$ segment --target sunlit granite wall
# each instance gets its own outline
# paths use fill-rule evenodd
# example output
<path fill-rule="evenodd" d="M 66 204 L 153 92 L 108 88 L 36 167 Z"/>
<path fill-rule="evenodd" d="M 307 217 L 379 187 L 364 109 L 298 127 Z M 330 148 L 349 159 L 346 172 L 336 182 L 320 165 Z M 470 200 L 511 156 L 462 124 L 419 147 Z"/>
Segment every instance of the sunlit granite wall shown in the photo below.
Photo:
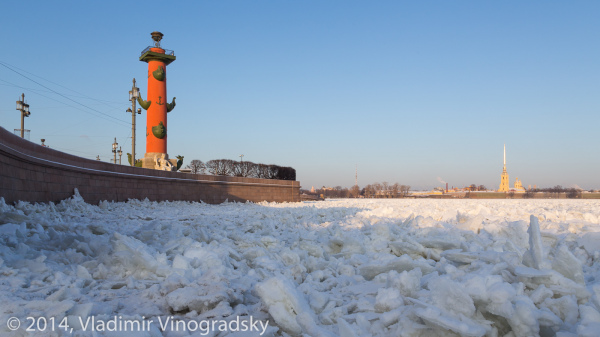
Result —
<path fill-rule="evenodd" d="M 31 202 L 57 202 L 72 196 L 76 187 L 86 202 L 95 204 L 102 200 L 115 201 L 126 201 L 130 199 L 142 199 L 147 198 L 152 201 L 176 200 L 201 201 L 208 203 L 221 203 L 225 201 L 253 201 L 292 202 L 300 200 L 299 193 L 300 185 L 299 181 L 291 181 L 191 174 L 153 170 L 113 164 L 78 157 L 35 144 L 16 136 L 0 127 L 0 197 L 4 198 L 6 203 L 12 203 L 19 200 Z"/>

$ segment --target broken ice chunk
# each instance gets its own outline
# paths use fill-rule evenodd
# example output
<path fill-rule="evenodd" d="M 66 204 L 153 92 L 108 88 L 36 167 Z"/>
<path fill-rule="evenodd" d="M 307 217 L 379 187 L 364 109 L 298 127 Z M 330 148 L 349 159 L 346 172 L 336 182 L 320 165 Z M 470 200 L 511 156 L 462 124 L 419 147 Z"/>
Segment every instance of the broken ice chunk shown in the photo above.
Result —
<path fill-rule="evenodd" d="M 580 284 L 585 284 L 584 279 L 582 263 L 569 251 L 566 245 L 560 244 L 555 252 L 555 257 L 552 263 L 552 268 L 566 277 Z"/>
<path fill-rule="evenodd" d="M 519 296 L 514 303 L 514 313 L 510 317 L 506 317 L 516 336 L 534 336 L 539 335 L 539 330 L 540 328 L 536 313 L 537 309 L 531 300 L 524 296 Z"/>
<path fill-rule="evenodd" d="M 303 333 L 312 336 L 334 336 L 316 325 L 314 314 L 305 298 L 296 289 L 293 283 L 289 280 L 281 276 L 277 276 L 260 283 L 255 286 L 256 291 L 261 299 L 268 309 L 269 314 L 272 316 L 275 322 L 283 331 L 294 336 L 298 336 Z"/>
<path fill-rule="evenodd" d="M 474 303 L 463 285 L 450 279 L 449 277 L 443 276 L 431 280 L 428 284 L 433 302 L 438 306 L 449 312 L 451 312 L 469 317 L 474 315 L 475 311 Z"/>
<path fill-rule="evenodd" d="M 113 249 L 113 257 L 128 271 L 133 271 L 134 275 L 142 278 L 149 273 L 154 274 L 159 266 L 158 262 L 151 252 L 151 248 L 142 242 L 134 238 L 114 232 L 111 242 Z"/>
<path fill-rule="evenodd" d="M 579 310 L 577 302 L 576 297 L 572 295 L 570 296 L 563 296 L 559 298 L 547 298 L 541 306 L 546 308 L 552 311 L 556 315 L 563 321 L 571 325 L 576 325 L 579 314 Z"/>
<path fill-rule="evenodd" d="M 20 224 L 29 220 L 31 220 L 26 216 L 22 214 L 15 212 L 3 212 L 1 213 L 0 214 L 0 225 L 9 224 Z"/>
<path fill-rule="evenodd" d="M 387 284 L 388 287 L 393 287 L 398 288 L 402 296 L 413 296 L 421 287 L 420 283 L 422 275 L 421 269 L 417 268 L 410 271 L 402 271 L 399 275 L 397 271 L 393 270 L 388 273 Z"/>
<path fill-rule="evenodd" d="M 589 337 L 597 336 L 600 326 L 600 313 L 596 309 L 591 306 L 585 305 L 580 305 L 579 308 L 581 318 L 581 322 L 577 329 L 578 336 L 582 336 Z"/>
<path fill-rule="evenodd" d="M 359 272 L 366 280 L 371 280 L 381 273 L 385 273 L 394 270 L 399 272 L 413 270 L 411 269 L 420 268 L 423 274 L 427 274 L 433 271 L 434 268 L 425 260 L 413 260 L 407 254 L 400 257 L 389 258 L 384 261 L 374 259 L 367 264 L 359 268 Z"/>
<path fill-rule="evenodd" d="M 538 269 L 549 268 L 549 264 L 545 258 L 546 256 L 543 249 L 542 239 L 540 230 L 539 226 L 539 222 L 537 217 L 531 214 L 530 219 L 530 225 L 528 230 L 529 238 L 529 250 L 524 254 L 523 258 L 523 262 L 526 266 Z"/>
<path fill-rule="evenodd" d="M 380 288 L 376 296 L 374 308 L 376 312 L 383 313 L 398 308 L 404 304 L 399 290 L 395 288 Z"/>
<path fill-rule="evenodd" d="M 572 280 L 565 277 L 561 274 L 553 270 L 549 269 L 540 270 L 524 267 L 517 267 L 515 270 L 515 274 L 520 282 L 522 282 L 528 287 L 532 289 L 537 289 L 540 284 L 543 284 L 551 290 L 556 295 L 564 296 L 565 295 L 575 295 L 578 300 L 587 300 L 591 295 L 585 287 L 585 286 L 577 283 Z"/>
<path fill-rule="evenodd" d="M 489 326 L 485 326 L 474 321 L 466 317 L 454 317 L 449 315 L 438 308 L 429 306 L 425 308 L 418 308 L 415 310 L 415 314 L 422 319 L 427 324 L 436 328 L 444 330 L 450 330 L 457 333 L 462 336 L 477 337 L 483 336 L 490 330 Z"/>
<path fill-rule="evenodd" d="M 440 236 L 436 237 L 426 237 L 416 238 L 416 241 L 420 244 L 425 247 L 434 248 L 444 250 L 456 249 L 461 247 L 461 243 L 459 238 L 451 237 L 453 236 L 449 236 L 443 237 Z"/>
<path fill-rule="evenodd" d="M 340 336 L 354 337 L 358 337 L 358 336 L 355 332 L 356 328 L 347 323 L 343 318 L 339 318 L 337 321 L 338 325 L 339 333 Z"/>
<path fill-rule="evenodd" d="M 529 296 L 535 304 L 538 304 L 542 302 L 548 298 L 553 298 L 551 297 L 555 294 L 543 284 L 541 284 L 537 289 L 532 292 Z"/>
<path fill-rule="evenodd" d="M 593 255 L 594 253 L 595 252 L 600 250 L 600 232 L 591 232 L 583 235 L 579 240 L 579 244 L 583 245 L 584 249 L 586 250 L 588 254 Z"/>
<path fill-rule="evenodd" d="M 451 249 L 453 250 L 448 250 L 441 253 L 441 256 L 445 258 L 450 261 L 458 263 L 468 264 L 479 259 L 479 252 L 464 252 L 460 249 Z"/>
<path fill-rule="evenodd" d="M 416 255 L 425 256 L 426 249 L 422 245 L 415 241 L 400 241 L 390 242 L 389 245 L 393 253 L 399 256 L 406 254 L 412 255 Z"/>
<path fill-rule="evenodd" d="M 217 306 L 221 301 L 226 301 L 229 297 L 222 286 L 217 285 L 212 287 L 202 286 L 199 287 L 195 286 L 180 288 L 173 291 L 166 296 L 166 301 L 170 308 L 174 311 L 194 310 L 200 313 L 210 310 Z"/>

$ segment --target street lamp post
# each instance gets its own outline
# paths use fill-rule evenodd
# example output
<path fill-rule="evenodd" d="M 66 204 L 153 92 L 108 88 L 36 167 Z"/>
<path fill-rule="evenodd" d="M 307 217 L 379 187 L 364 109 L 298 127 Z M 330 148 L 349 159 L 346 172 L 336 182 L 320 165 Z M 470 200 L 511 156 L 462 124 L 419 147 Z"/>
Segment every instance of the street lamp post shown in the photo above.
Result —
<path fill-rule="evenodd" d="M 136 101 L 139 96 L 139 88 L 136 87 L 136 81 L 134 77 L 133 82 L 132 89 L 129 93 L 129 99 L 132 103 L 132 108 L 129 108 L 126 110 L 132 114 L 132 145 L 131 162 L 131 166 L 135 166 L 135 152 L 136 132 L 135 134 L 136 128 Z M 137 114 L 141 114 L 141 110 L 139 107 L 137 110 Z"/>
<path fill-rule="evenodd" d="M 21 134 L 21 138 L 24 138 L 24 119 L 25 117 L 29 117 L 30 113 L 29 108 L 29 104 L 26 104 L 24 98 L 24 93 L 23 93 L 20 101 L 16 101 L 16 110 L 19 110 L 21 113 L 21 128 L 20 132 Z"/>
<path fill-rule="evenodd" d="M 119 164 L 120 166 L 122 162 L 121 161 L 121 157 L 123 153 L 123 151 L 122 151 L 120 146 L 118 151 L 119 157 Z"/>
<path fill-rule="evenodd" d="M 114 155 L 114 159 L 113 163 L 116 164 L 116 157 L 118 144 L 116 140 L 116 136 L 112 145 L 112 151 Z"/>
<path fill-rule="evenodd" d="M 239 155 L 240 159 L 241 157 L 240 162 L 243 162 L 243 159 L 244 155 L 243 154 Z"/>

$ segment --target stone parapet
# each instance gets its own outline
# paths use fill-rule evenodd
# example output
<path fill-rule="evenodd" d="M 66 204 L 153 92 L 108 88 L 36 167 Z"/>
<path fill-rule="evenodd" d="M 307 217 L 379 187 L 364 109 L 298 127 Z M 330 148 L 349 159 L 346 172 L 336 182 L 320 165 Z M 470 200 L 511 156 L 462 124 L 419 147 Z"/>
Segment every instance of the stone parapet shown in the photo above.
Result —
<path fill-rule="evenodd" d="M 35 144 L 16 136 L 0 127 L 0 197 L 4 198 L 6 203 L 13 203 L 17 201 L 40 202 L 58 202 L 72 196 L 76 187 L 86 202 L 94 204 L 103 200 L 114 201 L 123 201 L 147 198 L 152 201 L 178 200 L 189 201 L 201 201 L 214 204 L 226 201 L 244 201 L 295 202 L 300 201 L 299 190 L 301 184 L 297 181 L 291 181 L 194 174 L 164 171 L 112 164 L 78 157 Z"/>

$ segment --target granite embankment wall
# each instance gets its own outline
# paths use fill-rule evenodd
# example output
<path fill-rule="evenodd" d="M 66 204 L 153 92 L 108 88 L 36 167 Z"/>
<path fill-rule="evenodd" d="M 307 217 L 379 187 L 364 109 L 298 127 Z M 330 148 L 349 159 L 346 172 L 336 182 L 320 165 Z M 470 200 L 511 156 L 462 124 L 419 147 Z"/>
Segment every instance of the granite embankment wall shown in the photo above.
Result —
<path fill-rule="evenodd" d="M 115 201 L 126 201 L 130 199 L 142 199 L 147 198 L 152 201 L 178 200 L 191 201 L 202 201 L 208 203 L 220 203 L 226 201 L 247 201 L 258 202 L 263 201 L 286 202 L 300 201 L 299 190 L 301 184 L 297 181 L 291 181 L 191 174 L 153 170 L 113 164 L 74 156 L 32 143 L 17 136 L 0 127 L 0 196 L 9 204 L 17 201 L 40 202 L 58 202 L 72 196 L 76 187 L 86 202 L 96 204 L 102 200 Z"/>

